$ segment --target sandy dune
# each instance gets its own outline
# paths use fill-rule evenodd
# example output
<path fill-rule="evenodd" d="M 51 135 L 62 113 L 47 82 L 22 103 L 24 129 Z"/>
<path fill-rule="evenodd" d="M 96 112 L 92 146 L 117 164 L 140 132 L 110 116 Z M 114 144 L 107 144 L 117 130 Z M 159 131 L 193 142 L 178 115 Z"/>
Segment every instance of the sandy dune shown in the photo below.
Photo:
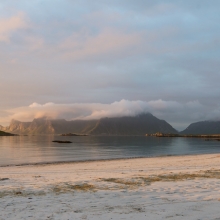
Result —
<path fill-rule="evenodd" d="M 37 165 L 6 167 L 0 167 L 0 219 L 65 219 L 170 219 L 220 219 L 220 214 L 219 210 L 220 202 L 220 155 L 216 154 L 204 155 L 167 157 L 132 159 L 71 163 L 44 165 Z"/>

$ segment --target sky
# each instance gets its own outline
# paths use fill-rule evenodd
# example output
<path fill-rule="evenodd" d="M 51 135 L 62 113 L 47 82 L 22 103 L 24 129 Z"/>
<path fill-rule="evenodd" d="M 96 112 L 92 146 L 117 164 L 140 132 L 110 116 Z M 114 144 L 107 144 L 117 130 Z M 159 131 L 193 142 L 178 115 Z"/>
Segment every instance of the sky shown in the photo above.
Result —
<path fill-rule="evenodd" d="M 104 117 L 131 116 L 146 112 L 150 112 L 157 117 L 165 120 L 178 130 L 183 130 L 192 122 L 207 120 L 220 120 L 220 72 L 220 22 L 220 1 L 191 0 L 125 0 L 115 1 L 97 0 L 93 1 L 87 0 L 0 0 L 0 125 L 8 125 L 12 118 L 23 121 L 29 121 L 39 117 L 64 118 L 68 120 L 81 119 L 88 119 Z"/>

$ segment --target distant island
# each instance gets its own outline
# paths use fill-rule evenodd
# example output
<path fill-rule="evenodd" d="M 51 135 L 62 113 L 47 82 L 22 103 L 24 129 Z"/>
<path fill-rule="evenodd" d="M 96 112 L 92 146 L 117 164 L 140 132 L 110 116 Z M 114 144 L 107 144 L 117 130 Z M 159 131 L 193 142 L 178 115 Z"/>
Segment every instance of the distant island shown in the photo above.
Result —
<path fill-rule="evenodd" d="M 88 136 L 88 134 L 82 134 L 70 133 L 66 133 L 64 134 L 59 135 L 62 136 Z"/>

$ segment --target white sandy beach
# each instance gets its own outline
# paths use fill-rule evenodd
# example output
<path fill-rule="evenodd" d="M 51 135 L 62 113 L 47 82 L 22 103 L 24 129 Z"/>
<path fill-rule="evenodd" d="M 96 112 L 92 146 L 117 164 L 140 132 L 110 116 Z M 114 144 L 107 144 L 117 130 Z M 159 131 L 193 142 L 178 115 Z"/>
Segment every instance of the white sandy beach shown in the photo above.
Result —
<path fill-rule="evenodd" d="M 183 156 L 116 160 L 41 165 L 16 166 L 8 167 L 0 167 L 0 219 L 54 219 L 58 220 L 77 219 L 174 219 L 220 219 L 220 155 L 216 154 L 210 154 L 208 155 Z"/>

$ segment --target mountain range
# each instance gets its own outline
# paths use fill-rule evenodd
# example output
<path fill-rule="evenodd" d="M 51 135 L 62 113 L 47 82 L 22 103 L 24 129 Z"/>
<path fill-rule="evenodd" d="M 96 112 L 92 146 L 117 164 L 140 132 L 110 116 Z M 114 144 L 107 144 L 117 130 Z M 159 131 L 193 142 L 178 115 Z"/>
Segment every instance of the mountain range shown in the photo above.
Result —
<path fill-rule="evenodd" d="M 67 121 L 63 119 L 51 120 L 52 119 L 41 118 L 35 119 L 31 122 L 23 122 L 15 120 L 12 120 L 9 126 L 6 127 L 0 126 L 0 130 L 5 132 L 9 132 L 15 134 L 30 134 L 34 135 L 41 134 L 52 134 L 73 133 L 77 134 L 100 135 L 138 135 L 153 134 L 159 132 L 167 134 L 169 133 L 173 134 L 188 135 L 197 135 L 202 134 L 207 135 L 216 134 L 220 134 L 220 121 L 203 121 L 190 124 L 186 129 L 180 132 L 176 130 L 168 123 L 164 120 L 159 119 L 149 113 L 147 113 L 134 116 L 114 117 L 110 118 L 103 118 L 95 120 L 77 120 Z"/>
<path fill-rule="evenodd" d="M 2 127 L 1 130 L 12 133 L 17 134 L 50 134 L 73 133 L 95 135 L 144 135 L 147 133 L 154 133 L 158 132 L 169 133 L 178 133 L 171 125 L 164 120 L 161 120 L 149 113 L 136 116 L 129 116 L 109 118 L 103 118 L 96 120 L 79 120 L 67 121 L 63 119 L 57 120 L 52 120 L 43 118 L 35 119 L 31 122 L 21 122 L 13 119 L 8 127 Z"/>

